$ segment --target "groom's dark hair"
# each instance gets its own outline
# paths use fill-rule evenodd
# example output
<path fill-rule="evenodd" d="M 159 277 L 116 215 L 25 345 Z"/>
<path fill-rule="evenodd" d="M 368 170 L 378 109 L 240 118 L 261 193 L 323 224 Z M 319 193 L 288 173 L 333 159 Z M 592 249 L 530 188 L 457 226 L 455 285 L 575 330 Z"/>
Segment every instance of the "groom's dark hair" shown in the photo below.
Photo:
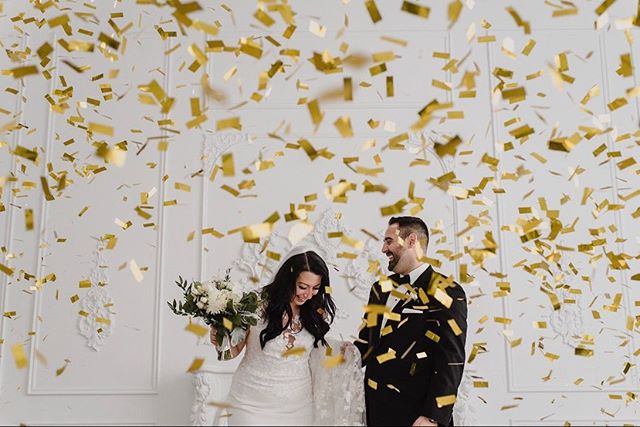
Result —
<path fill-rule="evenodd" d="M 399 234 L 402 239 L 406 239 L 411 233 L 415 233 L 424 250 L 426 249 L 429 241 L 429 231 L 427 226 L 423 220 L 417 217 L 409 216 L 390 217 L 389 225 L 397 224 L 399 228 Z"/>

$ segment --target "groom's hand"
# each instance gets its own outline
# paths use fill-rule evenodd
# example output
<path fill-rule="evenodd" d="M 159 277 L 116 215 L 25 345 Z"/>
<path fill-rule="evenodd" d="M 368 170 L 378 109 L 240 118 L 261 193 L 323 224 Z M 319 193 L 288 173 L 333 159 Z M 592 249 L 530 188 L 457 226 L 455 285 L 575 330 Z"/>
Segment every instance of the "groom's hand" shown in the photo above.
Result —
<path fill-rule="evenodd" d="M 432 427 L 431 426 L 437 427 L 437 422 L 426 417 L 422 416 L 420 416 L 414 421 L 413 426 L 413 427 L 426 426 Z"/>

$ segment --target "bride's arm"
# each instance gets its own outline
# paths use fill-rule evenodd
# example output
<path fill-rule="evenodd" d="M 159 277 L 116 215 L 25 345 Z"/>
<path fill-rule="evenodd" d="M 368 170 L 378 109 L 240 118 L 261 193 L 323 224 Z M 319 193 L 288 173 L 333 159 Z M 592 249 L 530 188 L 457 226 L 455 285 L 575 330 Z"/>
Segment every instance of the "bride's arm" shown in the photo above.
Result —
<path fill-rule="evenodd" d="M 236 345 L 230 347 L 230 359 L 237 357 L 241 353 L 245 346 L 247 341 L 250 329 L 245 336 L 243 340 Z M 220 350 L 216 340 L 217 328 L 211 326 L 210 331 L 210 339 L 211 343 L 215 346 L 217 350 Z"/>

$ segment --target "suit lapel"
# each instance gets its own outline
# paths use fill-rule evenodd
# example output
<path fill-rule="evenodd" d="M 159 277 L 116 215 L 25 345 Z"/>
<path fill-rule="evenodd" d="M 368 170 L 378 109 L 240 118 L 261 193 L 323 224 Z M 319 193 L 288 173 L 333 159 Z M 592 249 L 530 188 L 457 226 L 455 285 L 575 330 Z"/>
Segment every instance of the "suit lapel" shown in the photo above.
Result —
<path fill-rule="evenodd" d="M 430 265 L 416 280 L 411 286 L 415 289 L 422 288 L 426 293 L 433 273 L 433 269 Z M 420 300 L 416 301 L 412 300 L 407 302 L 401 299 L 393 308 L 392 312 L 401 314 L 405 308 L 411 308 L 415 305 L 423 305 Z M 394 336 L 394 333 L 388 334 L 384 336 L 380 336 L 380 322 L 376 327 L 374 337 L 376 345 L 380 344 L 381 342 L 389 337 Z M 384 302 L 380 302 L 385 305 L 390 293 L 386 293 L 384 297 Z M 392 322 L 395 332 L 398 322 Z M 390 324 L 388 321 L 386 325 Z"/>

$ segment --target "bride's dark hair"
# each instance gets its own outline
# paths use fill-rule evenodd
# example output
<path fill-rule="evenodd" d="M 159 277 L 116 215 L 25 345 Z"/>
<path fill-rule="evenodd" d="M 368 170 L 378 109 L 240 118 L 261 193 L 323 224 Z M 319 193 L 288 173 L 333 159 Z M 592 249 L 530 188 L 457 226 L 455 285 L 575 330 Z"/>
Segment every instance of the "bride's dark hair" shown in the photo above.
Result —
<path fill-rule="evenodd" d="M 329 329 L 335 314 L 335 305 L 330 295 L 326 293 L 325 288 L 329 286 L 329 271 L 325 262 L 318 254 L 312 251 L 309 251 L 294 255 L 287 259 L 277 272 L 272 283 L 265 286 L 262 291 L 262 297 L 267 301 L 263 311 L 267 324 L 260 334 L 260 341 L 262 349 L 268 341 L 280 335 L 286 327 L 290 326 L 293 315 L 290 303 L 296 292 L 296 282 L 301 272 L 310 272 L 321 276 L 320 287 L 317 294 L 300 306 L 300 318 L 303 328 L 313 335 L 315 348 L 320 341 L 326 346 L 325 336 Z M 283 328 L 283 315 L 286 311 L 287 317 L 287 323 Z"/>

